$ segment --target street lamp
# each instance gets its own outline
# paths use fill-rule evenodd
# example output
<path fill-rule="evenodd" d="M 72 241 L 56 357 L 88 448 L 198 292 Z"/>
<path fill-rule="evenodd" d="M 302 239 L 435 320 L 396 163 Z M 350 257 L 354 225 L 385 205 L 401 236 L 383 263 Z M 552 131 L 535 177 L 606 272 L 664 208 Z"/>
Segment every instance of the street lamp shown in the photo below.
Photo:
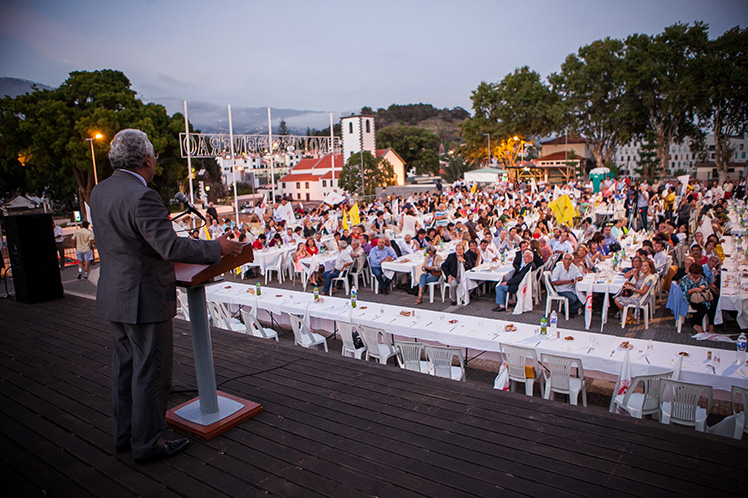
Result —
<path fill-rule="evenodd" d="M 102 134 L 97 132 L 94 138 L 85 138 L 85 140 L 90 142 L 93 167 L 94 178 L 95 180 L 95 185 L 99 184 L 98 183 L 97 172 L 95 158 L 93 143 L 94 139 L 100 139 L 102 138 Z"/>
<path fill-rule="evenodd" d="M 486 133 L 483 133 L 483 135 L 487 137 L 488 141 L 487 148 L 487 159 L 488 167 L 492 166 L 491 165 L 490 142 L 490 134 Z"/>

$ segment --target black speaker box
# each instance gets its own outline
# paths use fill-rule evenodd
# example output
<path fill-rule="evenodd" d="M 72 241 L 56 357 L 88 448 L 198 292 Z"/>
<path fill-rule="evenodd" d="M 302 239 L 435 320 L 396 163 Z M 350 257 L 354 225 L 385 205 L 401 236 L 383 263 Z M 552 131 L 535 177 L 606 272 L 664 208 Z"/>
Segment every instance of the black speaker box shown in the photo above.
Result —
<path fill-rule="evenodd" d="M 22 302 L 33 303 L 62 298 L 64 294 L 54 238 L 51 214 L 4 216 L 3 220 L 10 259 L 16 299 Z"/>

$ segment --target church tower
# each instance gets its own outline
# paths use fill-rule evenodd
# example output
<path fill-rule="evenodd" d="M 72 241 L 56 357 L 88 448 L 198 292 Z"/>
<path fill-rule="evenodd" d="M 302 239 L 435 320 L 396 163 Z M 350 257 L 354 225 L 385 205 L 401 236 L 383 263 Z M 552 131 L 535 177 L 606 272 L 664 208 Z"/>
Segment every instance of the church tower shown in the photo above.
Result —
<path fill-rule="evenodd" d="M 351 156 L 363 150 L 368 151 L 375 156 L 376 145 L 375 140 L 375 121 L 373 116 L 355 115 L 341 118 L 343 158 L 345 164 Z"/>

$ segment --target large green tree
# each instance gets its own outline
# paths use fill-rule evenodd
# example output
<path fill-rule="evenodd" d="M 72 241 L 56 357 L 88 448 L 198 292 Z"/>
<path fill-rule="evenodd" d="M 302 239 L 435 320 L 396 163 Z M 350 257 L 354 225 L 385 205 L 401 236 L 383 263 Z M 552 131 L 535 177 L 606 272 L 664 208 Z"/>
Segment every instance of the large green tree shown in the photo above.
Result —
<path fill-rule="evenodd" d="M 507 75 L 498 83 L 481 82 L 477 89 L 471 93 L 474 113 L 473 117 L 462 124 L 462 133 L 473 158 L 485 158 L 487 138 L 484 134 L 489 134 L 492 144 L 499 144 L 503 140 L 516 136 L 534 141 L 554 130 L 558 119 L 558 97 L 537 73 L 524 66 Z"/>
<path fill-rule="evenodd" d="M 640 139 L 649 129 L 654 132 L 658 161 L 658 167 L 654 174 L 663 174 L 667 169 L 670 145 L 676 140 L 681 140 L 696 133 L 695 116 L 702 97 L 697 69 L 708 42 L 707 26 L 701 22 L 693 25 L 675 24 L 656 36 L 637 34 L 629 36 L 626 40 L 625 70 L 626 74 L 626 90 L 630 93 L 634 107 L 631 120 Z"/>
<path fill-rule="evenodd" d="M 382 158 L 377 158 L 367 151 L 363 151 L 363 161 L 360 153 L 353 154 L 342 168 L 339 180 L 339 185 L 346 191 L 350 193 L 363 193 L 365 195 L 373 195 L 377 187 L 394 185 L 396 181 L 396 177 L 393 166 L 386 160 Z M 362 176 L 364 183 L 364 187 L 362 192 Z M 363 163 L 363 176 L 362 173 L 362 161 Z"/>
<path fill-rule="evenodd" d="M 69 205 L 74 195 L 82 212 L 83 203 L 88 201 L 95 182 L 92 164 L 90 143 L 85 140 L 100 132 L 102 139 L 93 141 L 99 182 L 110 175 L 112 170 L 108 160 L 109 142 L 116 132 L 125 128 L 137 128 L 147 133 L 159 157 L 154 182 L 163 198 L 167 199 L 187 173 L 179 157 L 179 132 L 184 130 L 184 119 L 179 113 L 169 118 L 164 107 L 156 104 L 145 104 L 137 98 L 126 76 L 118 70 L 102 70 L 90 72 L 73 72 L 58 89 L 37 91 L 14 98 L 0 99 L 0 169 L 7 180 L 0 185 L 7 194 L 12 191 L 44 193 L 55 200 Z"/>
<path fill-rule="evenodd" d="M 623 41 L 606 38 L 580 48 L 577 54 L 570 54 L 562 65 L 560 73 L 550 75 L 549 81 L 560 98 L 559 107 L 561 111 L 561 125 L 579 135 L 585 137 L 598 166 L 601 167 L 612 161 L 616 148 L 628 142 L 632 132 L 628 124 L 632 113 L 630 99 L 627 93 L 624 62 L 625 48 Z"/>
<path fill-rule="evenodd" d="M 453 183 L 463 179 L 464 173 L 473 170 L 477 168 L 475 161 L 465 158 L 462 154 L 456 153 L 458 154 L 446 154 L 442 156 L 443 163 L 441 170 L 441 177 L 448 183 Z"/>
<path fill-rule="evenodd" d="M 704 56 L 697 65 L 697 71 L 701 96 L 698 112 L 700 124 L 714 134 L 714 154 L 720 185 L 726 180 L 728 165 L 735 151 L 730 145 L 730 136 L 744 136 L 748 129 L 748 30 L 735 27 L 707 44 Z"/>
<path fill-rule="evenodd" d="M 411 126 L 391 126 L 378 130 L 376 134 L 377 145 L 382 148 L 392 147 L 402 158 L 409 168 L 415 168 L 417 174 L 438 174 L 439 168 L 438 154 L 440 143 L 439 137 L 424 128 Z"/>

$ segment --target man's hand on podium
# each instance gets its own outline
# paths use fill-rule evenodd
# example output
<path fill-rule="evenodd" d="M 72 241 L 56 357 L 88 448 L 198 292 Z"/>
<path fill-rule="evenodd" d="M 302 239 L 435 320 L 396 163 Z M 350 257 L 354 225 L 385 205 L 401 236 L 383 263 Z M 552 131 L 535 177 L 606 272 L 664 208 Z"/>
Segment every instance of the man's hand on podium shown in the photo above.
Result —
<path fill-rule="evenodd" d="M 217 239 L 220 244 L 221 248 L 221 256 L 230 256 L 235 257 L 240 255 L 244 244 L 235 241 L 228 238 L 228 233 L 225 233 Z"/>

